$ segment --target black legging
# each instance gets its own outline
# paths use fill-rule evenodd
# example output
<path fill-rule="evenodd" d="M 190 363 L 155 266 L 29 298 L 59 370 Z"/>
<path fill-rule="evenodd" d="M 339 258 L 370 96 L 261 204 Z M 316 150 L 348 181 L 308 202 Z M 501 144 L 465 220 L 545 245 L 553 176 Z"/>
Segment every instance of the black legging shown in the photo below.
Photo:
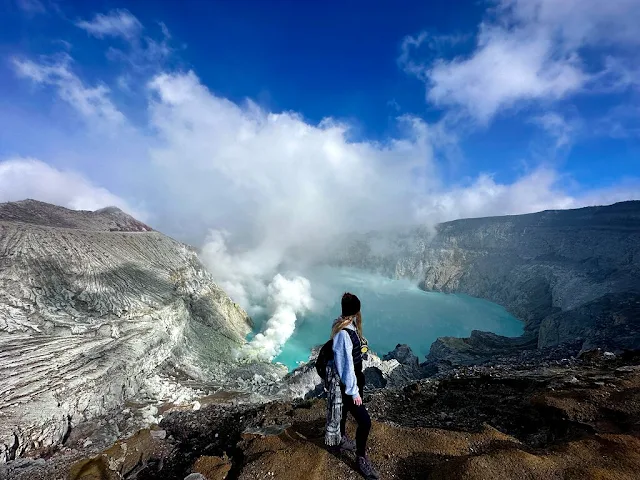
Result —
<path fill-rule="evenodd" d="M 345 393 L 345 387 L 341 385 L 342 398 L 343 402 L 341 425 L 341 434 L 344 436 L 346 432 L 346 426 L 347 414 L 351 413 L 357 423 L 356 438 L 356 454 L 359 456 L 365 456 L 366 450 L 366 445 L 371 427 L 371 422 L 370 417 L 364 405 L 356 406 L 353 401 L 353 398 Z M 358 385 L 361 400 L 363 397 L 364 379 L 364 375 L 356 373 Z"/>

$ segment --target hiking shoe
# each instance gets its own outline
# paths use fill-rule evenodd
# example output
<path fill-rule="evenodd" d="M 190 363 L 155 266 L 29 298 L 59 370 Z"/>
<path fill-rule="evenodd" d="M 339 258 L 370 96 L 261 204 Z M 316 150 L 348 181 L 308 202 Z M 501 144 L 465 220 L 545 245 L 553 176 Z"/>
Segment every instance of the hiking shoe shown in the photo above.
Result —
<path fill-rule="evenodd" d="M 354 452 L 356 449 L 356 443 L 354 440 L 350 440 L 346 435 L 343 435 L 342 438 L 341 442 L 339 446 L 340 450 L 343 451 Z"/>
<path fill-rule="evenodd" d="M 358 456 L 357 461 L 358 468 L 361 474 L 368 480 L 375 480 L 379 479 L 379 475 L 373 466 L 368 456 L 363 456 L 365 457 Z"/>

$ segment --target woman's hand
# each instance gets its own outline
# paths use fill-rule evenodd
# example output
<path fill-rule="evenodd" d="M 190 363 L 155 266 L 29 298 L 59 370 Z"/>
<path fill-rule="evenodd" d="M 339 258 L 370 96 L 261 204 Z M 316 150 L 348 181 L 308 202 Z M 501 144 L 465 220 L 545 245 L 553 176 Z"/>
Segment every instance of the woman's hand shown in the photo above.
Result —
<path fill-rule="evenodd" d="M 360 396 L 357 396 L 353 401 L 356 406 L 361 406 L 362 404 L 362 400 Z"/>

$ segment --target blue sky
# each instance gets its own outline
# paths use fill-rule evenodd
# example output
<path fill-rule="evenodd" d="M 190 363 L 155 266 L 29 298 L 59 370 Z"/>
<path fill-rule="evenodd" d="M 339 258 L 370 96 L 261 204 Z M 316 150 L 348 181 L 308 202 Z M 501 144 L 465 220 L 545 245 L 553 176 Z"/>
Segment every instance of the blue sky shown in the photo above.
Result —
<path fill-rule="evenodd" d="M 476 216 L 529 212 L 549 208 L 569 208 L 639 197 L 640 145 L 640 3 L 635 0 L 566 0 L 560 4 L 551 0 L 320 2 L 280 1 L 85 2 L 41 0 L 2 0 L 0 20 L 0 201 L 32 197 L 80 209 L 117 204 L 171 234 L 193 243 L 203 243 L 208 231 L 224 229 L 247 243 L 278 250 L 316 238 L 308 232 L 328 232 Z"/>

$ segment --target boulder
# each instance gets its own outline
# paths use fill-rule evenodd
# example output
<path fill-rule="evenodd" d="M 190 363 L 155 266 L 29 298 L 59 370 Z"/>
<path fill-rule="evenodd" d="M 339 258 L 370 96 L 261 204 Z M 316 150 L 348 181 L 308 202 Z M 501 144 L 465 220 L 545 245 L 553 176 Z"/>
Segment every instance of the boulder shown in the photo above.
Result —
<path fill-rule="evenodd" d="M 159 434 L 160 430 L 143 429 L 127 439 L 119 441 L 98 455 L 75 463 L 69 468 L 68 480 L 116 480 L 125 477 L 137 467 L 144 465 L 152 459 L 166 457 L 171 448 Z"/>
<path fill-rule="evenodd" d="M 225 480 L 227 477 L 232 466 L 230 459 L 225 455 L 224 457 L 210 456 L 203 456 L 198 458 L 194 464 L 192 469 L 194 473 L 201 474 L 205 480 Z"/>
<path fill-rule="evenodd" d="M 383 360 L 387 361 L 392 360 L 397 360 L 401 364 L 407 366 L 419 366 L 419 358 L 414 354 L 409 346 L 405 344 L 398 344 L 394 350 L 390 352 L 383 356 Z"/>

